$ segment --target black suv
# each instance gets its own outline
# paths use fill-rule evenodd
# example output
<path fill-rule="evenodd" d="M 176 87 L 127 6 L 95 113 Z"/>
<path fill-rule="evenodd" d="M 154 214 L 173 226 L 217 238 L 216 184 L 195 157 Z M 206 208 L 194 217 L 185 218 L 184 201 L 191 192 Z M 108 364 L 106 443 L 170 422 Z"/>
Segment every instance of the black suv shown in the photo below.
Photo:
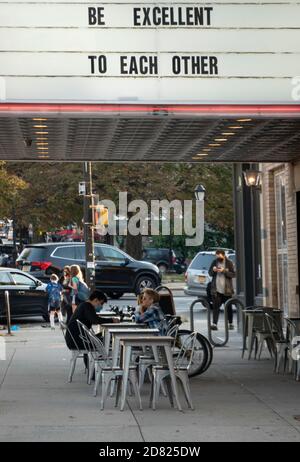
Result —
<path fill-rule="evenodd" d="M 138 294 L 144 288 L 154 288 L 161 284 L 161 278 L 158 267 L 149 262 L 137 261 L 119 249 L 109 245 L 95 243 L 95 284 L 97 289 L 102 289 L 110 298 L 119 298 L 125 293 L 133 293 Z M 82 242 L 75 242 L 69 243 L 60 242 L 56 243 L 48 243 L 27 245 L 17 259 L 16 263 L 18 268 L 28 272 L 43 281 L 48 281 L 51 273 L 61 274 L 62 270 L 65 265 L 79 265 L 84 272 L 85 266 L 85 244 Z"/>
<path fill-rule="evenodd" d="M 176 257 L 174 250 L 165 248 L 143 248 L 143 260 L 149 261 L 156 265 L 159 269 L 161 273 L 165 273 L 170 270 L 174 270 L 176 273 L 180 274 L 185 272 L 187 268 L 183 258 Z"/>

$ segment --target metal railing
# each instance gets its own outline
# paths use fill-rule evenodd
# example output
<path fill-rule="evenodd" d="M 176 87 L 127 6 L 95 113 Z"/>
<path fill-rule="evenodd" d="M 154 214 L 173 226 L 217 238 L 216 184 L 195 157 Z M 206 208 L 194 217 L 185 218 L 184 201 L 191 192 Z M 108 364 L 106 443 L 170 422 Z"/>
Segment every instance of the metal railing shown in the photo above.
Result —
<path fill-rule="evenodd" d="M 224 316 L 225 334 L 225 338 L 223 339 L 218 338 L 219 342 L 212 338 L 211 323 L 211 307 L 206 298 L 207 297 L 200 297 L 194 301 L 190 306 L 190 327 L 191 331 L 194 331 L 194 307 L 199 303 L 206 308 L 207 314 L 207 322 L 208 338 L 211 344 L 216 347 L 223 347 L 228 343 L 229 337 L 228 310 L 230 306 L 235 305 L 238 309 L 237 314 L 239 320 L 241 318 L 240 313 L 245 307 L 243 303 L 239 299 L 235 298 L 231 298 L 227 300 L 224 306 Z"/>
<path fill-rule="evenodd" d="M 4 295 L 5 299 L 5 303 L 6 315 L 7 325 L 8 335 L 11 335 L 11 317 L 10 304 L 9 291 L 5 290 Z"/>

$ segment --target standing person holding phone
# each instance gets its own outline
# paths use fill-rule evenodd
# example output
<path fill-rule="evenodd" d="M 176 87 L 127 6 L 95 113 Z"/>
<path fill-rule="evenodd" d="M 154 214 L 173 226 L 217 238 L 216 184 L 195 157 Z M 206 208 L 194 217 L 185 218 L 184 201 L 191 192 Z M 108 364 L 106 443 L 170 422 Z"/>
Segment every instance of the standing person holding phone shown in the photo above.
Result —
<path fill-rule="evenodd" d="M 211 292 L 213 304 L 213 323 L 211 326 L 211 330 L 218 330 L 217 326 L 219 317 L 220 308 L 226 301 L 232 297 L 234 292 L 233 287 L 232 280 L 236 275 L 233 263 L 227 258 L 224 250 L 220 249 L 216 251 L 216 259 L 212 263 L 209 270 L 209 274 L 212 278 L 211 285 Z M 234 329 L 233 320 L 233 313 L 232 308 L 230 305 L 228 312 L 229 329 Z"/>

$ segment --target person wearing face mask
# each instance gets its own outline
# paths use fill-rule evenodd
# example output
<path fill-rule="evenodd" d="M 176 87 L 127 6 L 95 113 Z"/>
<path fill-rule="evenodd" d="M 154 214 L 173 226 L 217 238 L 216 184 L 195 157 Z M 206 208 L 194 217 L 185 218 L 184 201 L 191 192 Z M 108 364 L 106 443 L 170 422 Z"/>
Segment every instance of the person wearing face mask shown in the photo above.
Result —
<path fill-rule="evenodd" d="M 221 305 L 233 296 L 233 288 L 232 279 L 236 276 L 234 266 L 231 260 L 227 258 L 224 251 L 221 249 L 216 251 L 216 259 L 212 263 L 209 270 L 209 274 L 212 278 L 211 285 L 211 292 L 213 303 L 213 323 L 211 326 L 211 330 L 218 330 L 217 323 L 218 325 L 219 314 Z M 228 312 L 229 329 L 234 329 L 233 320 L 233 313 L 232 308 L 230 305 Z"/>
<path fill-rule="evenodd" d="M 79 305 L 73 314 L 68 324 L 68 328 L 66 332 L 65 340 L 67 345 L 69 349 L 73 350 L 78 348 L 81 349 L 85 349 L 82 339 L 81 339 L 78 325 L 77 320 L 81 321 L 89 330 L 93 325 L 116 322 L 120 322 L 118 318 L 107 318 L 101 317 L 96 315 L 96 309 L 102 308 L 103 304 L 107 302 L 107 298 L 105 294 L 98 290 L 94 290 L 90 295 L 87 301 L 79 304 Z M 74 340 L 77 343 L 74 346 Z"/>

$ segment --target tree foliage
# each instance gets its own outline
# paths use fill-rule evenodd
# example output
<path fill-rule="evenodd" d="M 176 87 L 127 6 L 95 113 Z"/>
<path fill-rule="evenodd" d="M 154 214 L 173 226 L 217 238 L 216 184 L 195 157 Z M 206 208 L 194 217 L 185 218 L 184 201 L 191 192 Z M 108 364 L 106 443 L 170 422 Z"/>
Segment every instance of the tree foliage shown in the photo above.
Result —
<path fill-rule="evenodd" d="M 194 189 L 197 184 L 202 184 L 206 187 L 205 220 L 210 226 L 223 233 L 232 233 L 233 227 L 232 192 L 232 169 L 230 164 L 158 163 L 145 162 L 141 163 L 105 163 L 93 163 L 93 186 L 95 191 L 101 199 L 108 199 L 117 201 L 119 191 L 127 191 L 130 199 L 141 199 L 149 203 L 153 199 L 181 200 L 194 198 Z M 18 224 L 24 226 L 33 223 L 34 227 L 44 231 L 58 228 L 74 222 L 81 224 L 83 212 L 83 200 L 78 194 L 78 184 L 83 178 L 83 163 L 37 163 L 0 163 L 0 183 L 1 187 L 0 210 L 1 216 L 6 216 L 12 213 L 12 207 L 14 207 Z"/>

